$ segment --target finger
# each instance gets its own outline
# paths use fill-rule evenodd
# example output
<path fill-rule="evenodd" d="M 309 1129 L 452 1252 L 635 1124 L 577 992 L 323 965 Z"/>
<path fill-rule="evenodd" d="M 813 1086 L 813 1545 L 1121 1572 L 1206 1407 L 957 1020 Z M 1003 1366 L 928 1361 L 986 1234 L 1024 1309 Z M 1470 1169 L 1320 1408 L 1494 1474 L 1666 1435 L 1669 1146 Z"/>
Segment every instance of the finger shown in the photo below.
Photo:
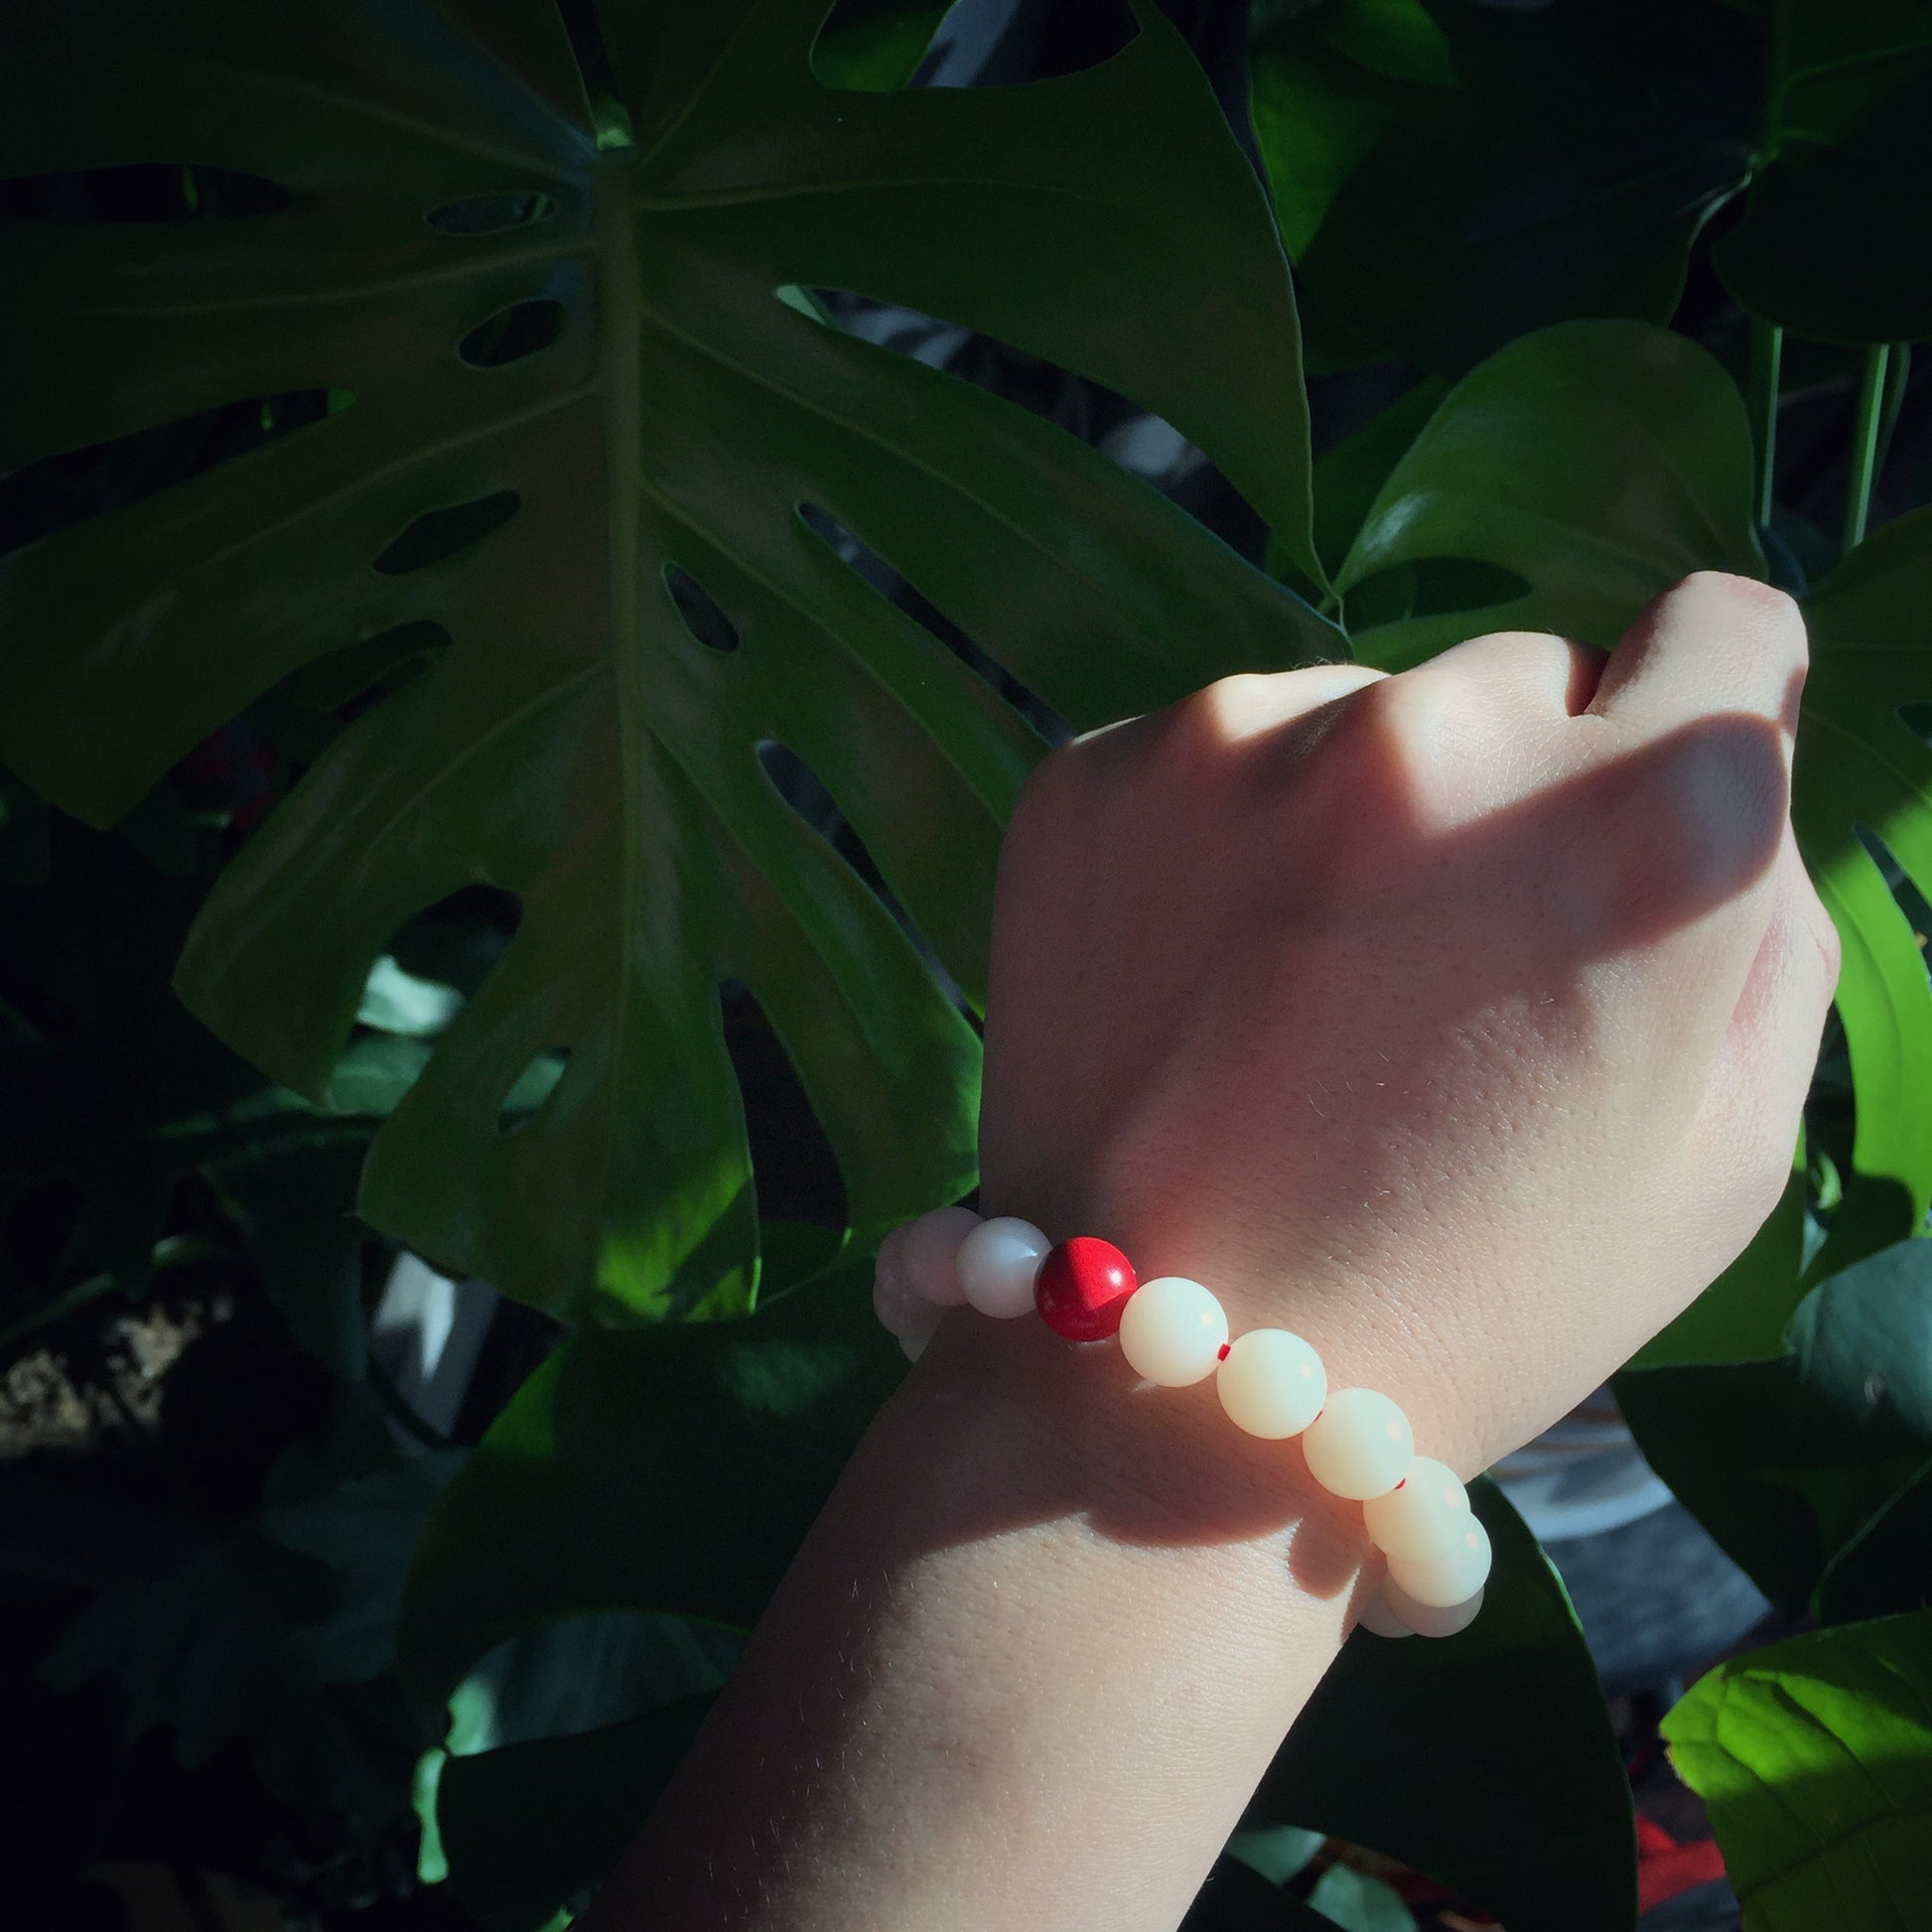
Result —
<path fill-rule="evenodd" d="M 1547 632 L 1505 631 L 1480 636 L 1452 646 L 1404 675 L 1415 681 L 1455 678 L 1490 711 L 1508 710 L 1531 718 L 1577 717 L 1591 703 L 1609 657 L 1598 647 Z"/>
<path fill-rule="evenodd" d="M 1158 711 L 1126 719 L 1082 735 L 1071 744 L 1082 755 L 1133 760 L 1148 757 L 1154 745 L 1178 743 L 1213 759 L 1299 721 L 1368 686 L 1385 680 L 1389 674 L 1362 664 L 1318 664 L 1277 673 L 1242 673 L 1226 676 Z"/>
<path fill-rule="evenodd" d="M 1781 591 L 1749 578 L 1700 571 L 1652 602 L 1615 647 L 1587 710 L 1596 717 L 1629 721 L 1653 736 L 1716 714 L 1741 712 L 1765 718 L 1781 730 L 1787 770 L 1809 655 L 1803 621 L 1795 603 Z"/>

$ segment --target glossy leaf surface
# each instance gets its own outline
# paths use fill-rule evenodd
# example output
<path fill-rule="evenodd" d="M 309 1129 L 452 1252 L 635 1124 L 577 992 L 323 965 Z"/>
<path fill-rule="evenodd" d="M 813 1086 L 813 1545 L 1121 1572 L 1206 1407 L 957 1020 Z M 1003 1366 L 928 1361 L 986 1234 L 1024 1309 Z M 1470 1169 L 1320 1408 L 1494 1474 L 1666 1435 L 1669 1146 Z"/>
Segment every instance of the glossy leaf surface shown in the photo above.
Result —
<path fill-rule="evenodd" d="M 1932 1610 L 1811 1633 L 1732 1659 L 1702 1678 L 1666 1718 L 1663 1730 L 1679 1772 L 1706 1801 L 1733 1888 L 1744 1908 L 1744 1932 L 1809 1932 L 1826 1925 L 1867 1932 L 1917 1932 L 1926 1922 L 1922 1860 L 1932 1817 Z"/>
<path fill-rule="evenodd" d="M 329 395 L 328 412 L 233 459 L 19 550 L 1 578 L 0 752 L 29 782 L 90 821 L 114 819 L 221 723 L 302 668 L 409 624 L 441 625 L 452 646 L 339 737 L 222 879 L 188 944 L 179 985 L 201 1017 L 287 1086 L 321 1097 L 374 962 L 413 913 L 476 881 L 519 896 L 517 937 L 384 1127 L 364 1173 L 363 1211 L 440 1263 L 557 1311 L 619 1318 L 747 1308 L 756 1284 L 756 1212 L 743 1118 L 717 1009 L 721 982 L 747 984 L 783 1041 L 843 1170 L 850 1221 L 863 1237 L 972 1183 L 977 1041 L 903 928 L 766 778 L 760 749 L 779 742 L 823 781 L 893 894 L 970 1000 L 981 992 L 991 878 L 1002 820 L 1041 742 L 964 663 L 853 572 L 804 513 L 836 517 L 1063 716 L 1082 726 L 1161 702 L 1225 669 L 1281 666 L 1335 641 L 1328 627 L 1147 488 L 1017 408 L 801 314 L 798 288 L 853 290 L 980 330 L 1135 397 L 1201 445 L 1308 563 L 1307 431 L 1289 280 L 1264 203 L 1197 69 L 1155 9 L 1116 59 L 1036 88 L 896 92 L 833 90 L 809 67 L 825 0 L 744 0 L 702 12 L 606 6 L 596 22 L 622 106 L 591 108 L 558 13 L 544 0 L 412 0 L 371 12 L 92 0 L 9 17 L 0 175 L 39 177 L 166 160 L 236 172 L 286 196 L 276 211 L 122 224 L 20 219 L 6 224 L 9 359 L 36 372 L 9 414 L 7 464 L 57 458 L 251 397 Z M 548 1103 L 507 1134 L 498 1113 L 525 1069 L 559 1048 L 570 1062 Z"/>

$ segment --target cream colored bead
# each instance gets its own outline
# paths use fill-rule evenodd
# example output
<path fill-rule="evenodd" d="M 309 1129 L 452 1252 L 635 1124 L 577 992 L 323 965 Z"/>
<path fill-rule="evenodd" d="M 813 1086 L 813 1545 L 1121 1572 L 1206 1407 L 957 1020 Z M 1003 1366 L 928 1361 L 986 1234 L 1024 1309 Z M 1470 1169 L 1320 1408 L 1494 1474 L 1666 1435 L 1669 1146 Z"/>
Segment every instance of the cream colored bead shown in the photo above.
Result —
<path fill-rule="evenodd" d="M 1479 1521 L 1471 1516 L 1458 1537 L 1443 1555 L 1421 1563 L 1391 1558 L 1388 1573 L 1401 1589 L 1422 1604 L 1445 1608 L 1460 1603 L 1484 1587 L 1491 1565 L 1491 1544 Z"/>
<path fill-rule="evenodd" d="M 1228 1336 L 1228 1320 L 1216 1298 L 1201 1284 L 1179 1277 L 1160 1277 L 1142 1284 L 1125 1304 L 1118 1335 L 1124 1356 L 1137 1373 L 1161 1386 L 1177 1387 L 1195 1384 L 1214 1371 Z"/>
<path fill-rule="evenodd" d="M 955 1268 L 958 1252 L 966 1236 L 980 1224 L 980 1217 L 962 1206 L 948 1206 L 929 1211 L 910 1225 L 902 1257 L 903 1273 L 921 1300 L 940 1308 L 963 1305 L 966 1298 Z"/>
<path fill-rule="evenodd" d="M 1321 1413 L 1301 1437 L 1310 1471 L 1324 1489 L 1346 1499 L 1362 1501 L 1385 1494 L 1401 1480 L 1414 1454 L 1413 1431 L 1401 1409 L 1387 1396 L 1366 1388 L 1346 1388 L 1330 1394 Z"/>
<path fill-rule="evenodd" d="M 1035 1311 L 1035 1282 L 1040 1264 L 1052 1245 L 1042 1230 L 1018 1217 L 1002 1216 L 989 1219 L 969 1231 L 959 1248 L 955 1267 L 966 1301 L 979 1311 L 1000 1318 L 1011 1318 Z"/>
<path fill-rule="evenodd" d="M 1417 1634 L 1397 1617 L 1378 1593 L 1370 1598 L 1363 1608 L 1358 1618 L 1358 1625 L 1376 1636 L 1391 1639 L 1405 1638 Z"/>
<path fill-rule="evenodd" d="M 946 1310 L 921 1301 L 911 1307 L 896 1336 L 909 1361 L 917 1361 L 946 1313 Z"/>
<path fill-rule="evenodd" d="M 1422 1563 L 1445 1554 L 1458 1538 L 1470 1516 L 1466 1488 L 1449 1467 L 1434 1458 L 1416 1455 L 1395 1490 L 1364 1502 L 1364 1523 L 1371 1539 L 1389 1558 Z"/>
<path fill-rule="evenodd" d="M 1237 1336 L 1219 1367 L 1215 1382 L 1222 1406 L 1234 1424 L 1253 1436 L 1273 1440 L 1287 1439 L 1303 1432 L 1323 1407 L 1327 1392 L 1326 1374 L 1318 1353 L 1301 1336 L 1280 1328 L 1257 1328 Z"/>
<path fill-rule="evenodd" d="M 1382 1585 L 1381 1599 L 1385 1611 L 1414 1634 L 1437 1638 L 1452 1636 L 1467 1626 L 1481 1608 L 1484 1592 L 1481 1588 L 1460 1602 L 1448 1606 L 1424 1604 L 1408 1594 L 1388 1577 Z"/>

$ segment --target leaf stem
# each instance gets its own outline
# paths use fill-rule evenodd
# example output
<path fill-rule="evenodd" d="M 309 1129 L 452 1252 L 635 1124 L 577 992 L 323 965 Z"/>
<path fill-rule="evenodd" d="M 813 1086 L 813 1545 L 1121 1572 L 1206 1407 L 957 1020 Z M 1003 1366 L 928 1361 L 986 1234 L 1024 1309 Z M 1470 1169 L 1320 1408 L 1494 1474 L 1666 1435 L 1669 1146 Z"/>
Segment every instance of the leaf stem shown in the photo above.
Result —
<path fill-rule="evenodd" d="M 1773 506 L 1777 417 L 1780 393 L 1782 327 L 1755 316 L 1751 318 L 1749 340 L 1748 400 L 1756 468 L 1754 516 L 1761 525 L 1769 522 Z"/>
<path fill-rule="evenodd" d="M 1857 403 L 1842 528 L 1841 556 L 1849 554 L 1864 537 L 1874 478 L 1890 345 L 1878 343 L 1866 350 Z"/>

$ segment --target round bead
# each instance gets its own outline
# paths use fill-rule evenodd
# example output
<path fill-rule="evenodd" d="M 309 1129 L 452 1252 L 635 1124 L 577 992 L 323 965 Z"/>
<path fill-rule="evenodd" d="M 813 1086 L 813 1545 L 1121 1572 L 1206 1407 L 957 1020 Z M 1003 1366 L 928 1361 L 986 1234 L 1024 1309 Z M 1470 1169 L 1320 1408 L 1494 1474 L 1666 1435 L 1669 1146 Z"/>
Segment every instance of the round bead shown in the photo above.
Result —
<path fill-rule="evenodd" d="M 1035 1310 L 1035 1280 L 1051 1243 L 1038 1228 L 1021 1218 L 1002 1216 L 986 1220 L 967 1234 L 956 1257 L 956 1272 L 967 1302 L 982 1313 L 1002 1318 L 1016 1317 Z"/>
<path fill-rule="evenodd" d="M 1423 1563 L 1447 1553 L 1470 1520 L 1467 1490 L 1450 1469 L 1433 1457 L 1415 1456 L 1397 1488 L 1364 1504 L 1364 1523 L 1371 1539 L 1389 1558 Z"/>
<path fill-rule="evenodd" d="M 1225 1412 L 1240 1429 L 1259 1438 L 1278 1440 L 1301 1434 L 1321 1410 L 1328 1394 L 1325 1370 L 1317 1352 L 1301 1336 L 1280 1328 L 1257 1328 L 1236 1337 L 1219 1366 L 1216 1389 Z"/>
<path fill-rule="evenodd" d="M 1330 1394 L 1319 1416 L 1304 1432 L 1302 1440 L 1310 1471 L 1325 1490 L 1345 1499 L 1364 1501 L 1393 1489 L 1406 1471 L 1414 1454 L 1413 1431 L 1400 1408 L 1387 1396 L 1366 1388 L 1346 1388 Z"/>
<path fill-rule="evenodd" d="M 1484 1593 L 1481 1587 L 1460 1602 L 1449 1606 L 1436 1606 L 1423 1603 L 1411 1596 L 1390 1579 L 1385 1579 L 1381 1590 L 1381 1604 L 1387 1614 L 1414 1634 L 1438 1638 L 1455 1635 L 1471 1622 L 1481 1607 Z"/>
<path fill-rule="evenodd" d="M 910 1311 L 922 1306 L 904 1270 L 904 1249 L 909 1227 L 902 1224 L 894 1228 L 884 1239 L 877 1253 L 873 1302 L 876 1314 L 889 1331 L 897 1336 L 905 1325 Z"/>
<path fill-rule="evenodd" d="M 918 1297 L 934 1307 L 962 1306 L 966 1297 L 957 1277 L 956 1260 L 962 1241 L 980 1223 L 978 1215 L 960 1205 L 930 1210 L 910 1225 L 903 1253 L 903 1272 Z"/>
<path fill-rule="evenodd" d="M 1376 1636 L 1391 1639 L 1405 1638 L 1417 1634 L 1397 1617 L 1379 1592 L 1365 1604 L 1358 1618 L 1358 1625 Z"/>
<path fill-rule="evenodd" d="M 1161 1386 L 1179 1387 L 1195 1384 L 1214 1372 L 1229 1335 L 1227 1317 L 1216 1298 L 1203 1285 L 1182 1277 L 1161 1277 L 1143 1284 L 1129 1300 L 1119 1321 L 1119 1335 L 1123 1354 L 1136 1373 Z"/>
<path fill-rule="evenodd" d="M 903 1324 L 895 1334 L 908 1361 L 917 1361 L 945 1315 L 946 1311 L 923 1302 L 917 1302 L 911 1309 Z"/>
<path fill-rule="evenodd" d="M 1391 1558 L 1388 1575 L 1406 1594 L 1423 1604 L 1444 1609 L 1456 1605 L 1475 1594 L 1485 1584 L 1491 1565 L 1491 1544 L 1479 1521 L 1470 1516 L 1461 1533 L 1443 1555 L 1421 1563 Z"/>
<path fill-rule="evenodd" d="M 1048 1326 L 1067 1339 L 1082 1341 L 1103 1339 L 1118 1330 L 1124 1309 L 1137 1287 L 1137 1276 L 1126 1256 L 1111 1244 L 1094 1237 L 1077 1237 L 1052 1247 L 1041 1264 L 1035 1284 L 1035 1306 Z"/>

